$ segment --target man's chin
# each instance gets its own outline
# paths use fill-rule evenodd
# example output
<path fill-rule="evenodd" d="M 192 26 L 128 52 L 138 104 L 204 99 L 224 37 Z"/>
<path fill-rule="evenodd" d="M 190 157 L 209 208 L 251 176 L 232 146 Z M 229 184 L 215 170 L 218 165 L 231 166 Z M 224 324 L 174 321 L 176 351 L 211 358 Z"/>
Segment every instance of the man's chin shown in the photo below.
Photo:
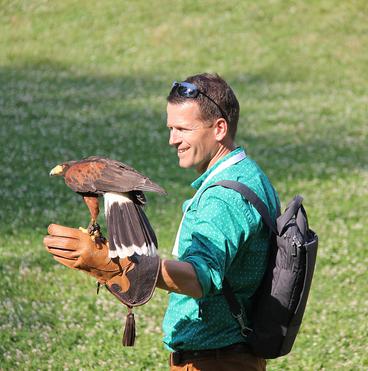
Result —
<path fill-rule="evenodd" d="M 187 162 L 179 160 L 179 167 L 182 168 L 189 168 L 193 167 L 193 164 L 191 164 Z"/>

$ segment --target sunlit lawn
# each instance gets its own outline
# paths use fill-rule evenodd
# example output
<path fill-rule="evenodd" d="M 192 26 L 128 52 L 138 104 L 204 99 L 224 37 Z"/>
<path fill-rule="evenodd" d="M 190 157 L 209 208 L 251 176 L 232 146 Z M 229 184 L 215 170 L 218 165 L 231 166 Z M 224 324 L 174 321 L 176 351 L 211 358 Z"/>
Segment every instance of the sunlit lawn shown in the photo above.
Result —
<path fill-rule="evenodd" d="M 135 349 L 122 348 L 121 340 L 126 309 L 104 289 L 97 297 L 94 282 L 90 277 L 58 265 L 43 249 L 42 238 L 50 221 L 79 227 L 88 223 L 88 212 L 78 196 L 69 190 L 60 179 L 50 179 L 48 173 L 52 166 L 61 161 L 95 154 L 107 156 L 130 164 L 167 189 L 167 198 L 149 194 L 147 213 L 158 236 L 160 256 L 169 257 L 179 220 L 181 202 L 193 194 L 189 184 L 196 176 L 195 172 L 178 169 L 176 154 L 167 144 L 168 135 L 165 125 L 165 99 L 172 81 L 203 71 L 217 72 L 228 80 L 239 97 L 241 112 L 237 143 L 246 147 L 249 154 L 261 164 L 278 190 L 283 204 L 299 192 L 304 196 L 312 227 L 321 239 L 315 278 L 302 329 L 291 355 L 268 363 L 271 370 L 357 370 L 368 368 L 367 345 L 367 228 L 368 209 L 367 136 L 368 98 L 367 5 L 365 1 L 335 2 L 331 0 L 307 2 L 275 1 L 177 1 L 129 2 L 35 1 L 0 1 L 0 232 L 0 369 L 106 369 L 159 370 L 167 368 L 168 354 L 162 343 L 161 323 L 167 300 L 167 294 L 158 290 L 148 304 L 136 310 L 137 340 Z"/>

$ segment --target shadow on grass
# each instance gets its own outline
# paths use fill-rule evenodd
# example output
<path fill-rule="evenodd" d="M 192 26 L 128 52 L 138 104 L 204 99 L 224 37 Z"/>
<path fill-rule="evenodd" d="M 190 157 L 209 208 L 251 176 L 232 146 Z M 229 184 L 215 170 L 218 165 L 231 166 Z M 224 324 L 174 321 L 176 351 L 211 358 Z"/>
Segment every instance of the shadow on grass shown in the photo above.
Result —
<path fill-rule="evenodd" d="M 189 184 L 196 176 L 193 171 L 183 171 L 178 168 L 176 154 L 167 144 L 168 134 L 165 125 L 165 100 L 170 84 L 167 76 L 113 76 L 85 75 L 57 63 L 45 61 L 21 66 L 0 68 L 0 130 L 2 191 L 0 195 L 1 209 L 0 231 L 13 234 L 18 228 L 43 229 L 56 217 L 62 222 L 80 223 L 86 211 L 72 212 L 77 199 L 62 182 L 48 177 L 49 169 L 61 161 L 80 158 L 91 155 L 103 155 L 125 162 L 149 176 L 168 190 L 170 196 L 164 200 L 153 196 L 152 205 L 164 213 L 167 206 L 179 205 L 184 198 L 191 195 Z M 257 131 L 247 132 L 246 111 L 242 119 L 246 123 L 239 128 L 238 143 L 249 145 L 250 153 L 264 168 L 274 182 L 282 183 L 286 173 L 289 178 L 329 178 L 343 169 L 348 172 L 365 167 L 365 147 L 362 141 L 350 146 L 344 141 L 343 133 L 338 133 L 333 125 L 323 128 L 322 137 L 316 132 L 311 132 L 303 138 L 303 133 L 294 132 L 292 119 L 289 126 L 278 132 L 261 122 Z M 264 91 L 267 81 L 260 76 L 244 75 L 230 79 L 230 83 L 240 94 L 241 105 L 249 99 L 257 99 L 267 101 Z M 270 97 L 275 95 L 270 87 Z"/>

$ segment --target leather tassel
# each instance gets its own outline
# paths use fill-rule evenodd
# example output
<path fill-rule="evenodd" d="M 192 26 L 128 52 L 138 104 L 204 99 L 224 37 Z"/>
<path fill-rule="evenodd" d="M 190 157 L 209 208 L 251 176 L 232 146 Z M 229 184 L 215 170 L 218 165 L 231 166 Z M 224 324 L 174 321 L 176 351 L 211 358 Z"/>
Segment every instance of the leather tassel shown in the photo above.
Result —
<path fill-rule="evenodd" d="M 123 338 L 122 340 L 123 346 L 134 346 L 135 338 L 136 334 L 135 329 L 135 322 L 134 315 L 132 312 L 132 308 L 128 306 L 128 311 L 129 311 L 127 315 L 126 320 Z"/>

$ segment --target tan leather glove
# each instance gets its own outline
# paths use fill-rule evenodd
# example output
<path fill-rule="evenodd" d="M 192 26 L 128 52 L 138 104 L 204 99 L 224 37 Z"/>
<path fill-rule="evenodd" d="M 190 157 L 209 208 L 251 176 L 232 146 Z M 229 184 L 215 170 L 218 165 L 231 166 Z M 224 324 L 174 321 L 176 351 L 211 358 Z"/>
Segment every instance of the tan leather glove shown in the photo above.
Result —
<path fill-rule="evenodd" d="M 128 258 L 121 259 L 117 258 L 111 259 L 108 254 L 108 244 L 104 238 L 96 238 L 94 241 L 89 234 L 78 229 L 52 224 L 48 228 L 48 234 L 44 239 L 44 244 L 47 251 L 52 254 L 54 259 L 60 263 L 70 268 L 84 271 L 97 279 L 100 284 L 105 284 L 107 289 L 118 299 L 129 308 L 123 339 L 123 345 L 128 346 L 134 345 L 135 333 L 135 327 L 134 316 L 132 312 L 132 307 L 145 304 L 151 297 L 155 288 L 160 268 L 160 260 L 158 255 L 152 256 L 132 256 Z"/>
<path fill-rule="evenodd" d="M 51 224 L 48 228 L 48 234 L 44 239 L 44 244 L 48 252 L 52 254 L 55 260 L 64 265 L 70 268 L 84 271 L 97 279 L 101 284 L 105 284 L 109 281 L 118 283 L 123 292 L 128 291 L 130 284 L 125 274 L 134 267 L 134 263 L 127 258 L 111 260 L 108 255 L 108 244 L 104 238 L 96 238 L 94 242 L 88 233 L 83 232 L 79 229 L 71 228 L 55 224 Z"/>

